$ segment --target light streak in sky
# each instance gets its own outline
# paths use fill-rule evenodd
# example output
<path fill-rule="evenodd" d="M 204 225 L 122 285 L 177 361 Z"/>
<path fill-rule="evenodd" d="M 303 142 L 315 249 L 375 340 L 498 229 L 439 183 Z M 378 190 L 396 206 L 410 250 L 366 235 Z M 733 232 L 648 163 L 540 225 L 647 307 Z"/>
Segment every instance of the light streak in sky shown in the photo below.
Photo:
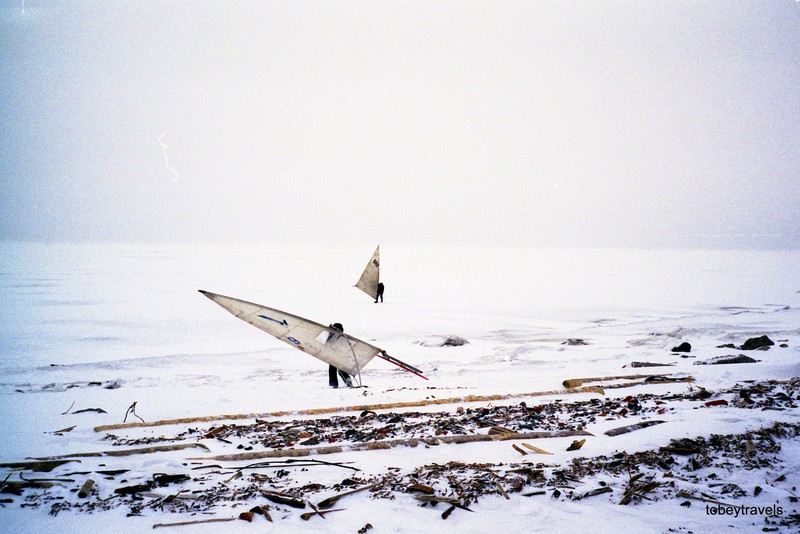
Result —
<path fill-rule="evenodd" d="M 179 176 L 178 171 L 174 170 L 170 165 L 166 149 L 167 149 L 168 145 L 163 142 L 162 139 L 166 133 L 166 131 L 159 136 L 158 140 L 162 147 L 165 159 L 167 169 L 174 174 L 173 182 L 177 181 Z"/>

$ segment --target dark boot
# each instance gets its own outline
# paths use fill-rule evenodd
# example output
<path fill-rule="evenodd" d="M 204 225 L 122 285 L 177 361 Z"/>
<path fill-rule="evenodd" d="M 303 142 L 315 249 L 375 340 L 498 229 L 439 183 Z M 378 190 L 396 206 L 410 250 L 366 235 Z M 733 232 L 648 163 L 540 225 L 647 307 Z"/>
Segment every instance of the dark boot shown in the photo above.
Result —
<path fill-rule="evenodd" d="M 340 373 L 336 367 L 329 365 L 329 386 L 332 388 L 338 388 L 338 384 L 337 371 Z"/>
<path fill-rule="evenodd" d="M 347 387 L 353 387 L 351 376 L 343 371 L 339 370 L 338 373 L 339 375 L 343 380 Z"/>

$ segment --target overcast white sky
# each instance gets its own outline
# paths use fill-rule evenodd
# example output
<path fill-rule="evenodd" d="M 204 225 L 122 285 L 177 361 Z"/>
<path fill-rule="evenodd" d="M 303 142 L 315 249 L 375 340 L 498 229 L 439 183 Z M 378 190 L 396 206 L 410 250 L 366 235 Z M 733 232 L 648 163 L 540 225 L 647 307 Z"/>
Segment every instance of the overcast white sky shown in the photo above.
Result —
<path fill-rule="evenodd" d="M 384 1 L 46 2 L 8 0 L 0 8 L 0 172 L 2 176 L 0 239 L 443 244 L 465 245 L 800 246 L 800 2 L 790 0 L 699 2 Z"/>

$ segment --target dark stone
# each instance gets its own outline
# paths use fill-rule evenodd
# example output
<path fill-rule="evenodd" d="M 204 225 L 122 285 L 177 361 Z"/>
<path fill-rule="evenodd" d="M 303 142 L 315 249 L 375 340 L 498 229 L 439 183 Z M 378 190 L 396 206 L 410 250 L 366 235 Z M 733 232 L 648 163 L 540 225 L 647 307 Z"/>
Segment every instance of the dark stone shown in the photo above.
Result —
<path fill-rule="evenodd" d="M 442 344 L 441 346 L 462 346 L 469 342 L 465 339 L 454 335 L 448 337 Z"/>
<path fill-rule="evenodd" d="M 694 365 L 706 365 L 727 364 L 750 363 L 755 363 L 758 361 L 748 356 L 743 355 L 727 355 L 711 358 L 707 360 L 695 362 Z"/>
<path fill-rule="evenodd" d="M 672 348 L 672 352 L 689 352 L 691 351 L 691 347 L 690 343 L 686 342 L 683 342 L 677 346 Z"/>
<path fill-rule="evenodd" d="M 753 350 L 774 345 L 773 341 L 765 335 L 762 336 L 748 339 L 740 348 L 740 350 Z"/>
<path fill-rule="evenodd" d="M 713 394 L 704 388 L 700 386 L 698 388 L 699 390 L 696 395 L 697 398 L 701 399 L 705 399 L 710 398 Z"/>
<path fill-rule="evenodd" d="M 688 438 L 682 438 L 680 439 L 672 439 L 668 447 L 661 447 L 660 450 L 671 454 L 690 455 L 700 452 L 703 446 L 699 441 Z"/>
<path fill-rule="evenodd" d="M 190 477 L 184 474 L 179 474 L 171 475 L 162 473 L 153 475 L 153 481 L 155 485 L 160 487 L 164 487 L 172 483 L 181 483 L 191 479 Z"/>
<path fill-rule="evenodd" d="M 725 484 L 720 490 L 721 493 L 727 495 L 731 498 L 738 498 L 746 496 L 747 494 L 742 488 L 735 484 Z"/>

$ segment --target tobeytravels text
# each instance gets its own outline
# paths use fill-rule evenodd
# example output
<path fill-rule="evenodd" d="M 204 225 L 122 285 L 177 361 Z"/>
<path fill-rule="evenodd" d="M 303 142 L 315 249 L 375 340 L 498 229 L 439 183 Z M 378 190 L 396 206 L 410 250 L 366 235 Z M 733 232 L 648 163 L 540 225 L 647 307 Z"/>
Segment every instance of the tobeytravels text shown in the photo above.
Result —
<path fill-rule="evenodd" d="M 727 515 L 736 517 L 743 516 L 753 516 L 757 515 L 774 517 L 783 515 L 784 511 L 782 507 L 776 505 L 766 506 L 727 505 L 715 505 L 713 506 L 706 504 L 706 515 Z"/>

